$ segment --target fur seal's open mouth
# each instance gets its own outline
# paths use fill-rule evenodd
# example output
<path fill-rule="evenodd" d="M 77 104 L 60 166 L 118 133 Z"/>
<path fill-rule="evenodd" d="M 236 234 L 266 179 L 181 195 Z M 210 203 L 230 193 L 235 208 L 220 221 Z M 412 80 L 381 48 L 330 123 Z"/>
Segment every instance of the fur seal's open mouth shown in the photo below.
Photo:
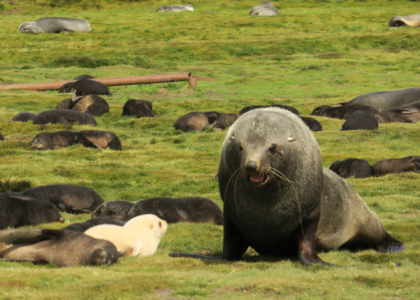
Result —
<path fill-rule="evenodd" d="M 270 181 L 271 177 L 271 175 L 270 174 L 261 176 L 261 175 L 258 174 L 254 175 L 249 175 L 248 173 L 247 178 L 251 183 L 252 185 L 256 187 L 260 187 L 265 185 Z"/>

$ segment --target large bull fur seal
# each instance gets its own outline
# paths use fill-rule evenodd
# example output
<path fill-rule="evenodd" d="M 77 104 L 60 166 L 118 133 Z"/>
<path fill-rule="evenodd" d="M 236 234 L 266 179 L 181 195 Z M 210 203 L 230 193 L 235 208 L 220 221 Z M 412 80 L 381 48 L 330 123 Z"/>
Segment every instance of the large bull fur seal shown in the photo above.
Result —
<path fill-rule="evenodd" d="M 96 126 L 97 124 L 94 118 L 91 114 L 85 114 L 81 112 L 72 110 L 64 109 L 55 109 L 51 110 L 42 112 L 35 114 L 28 112 L 22 112 L 15 115 L 10 121 L 17 121 L 26 122 L 32 120 L 33 124 L 40 125 L 49 124 L 47 123 L 55 124 L 59 123 L 64 124 L 72 124 L 77 123 L 81 125 L 91 125 Z"/>
<path fill-rule="evenodd" d="M 297 116 L 285 110 L 272 108 L 252 111 L 240 117 L 230 129 L 223 144 L 219 168 L 219 191 L 224 204 L 224 231 L 222 259 L 233 260 L 241 259 L 248 247 L 252 247 L 261 255 L 284 257 L 298 256 L 300 261 L 306 265 L 318 263 L 327 264 L 317 255 L 317 251 L 327 251 L 340 248 L 373 248 L 378 251 L 393 252 L 401 251 L 406 245 L 387 234 L 377 215 L 371 211 L 355 191 L 340 177 L 328 169 L 323 169 L 319 146 L 310 130 Z M 171 256 L 183 256 L 183 254 L 175 253 Z"/>
<path fill-rule="evenodd" d="M 82 19 L 77 19 L 57 17 L 47 17 L 45 18 L 38 19 L 32 22 L 25 22 L 19 26 L 18 30 L 25 33 L 59 33 L 63 31 L 68 32 L 89 32 L 91 29 L 90 24 L 86 20 Z"/>
<path fill-rule="evenodd" d="M 52 133 L 42 132 L 35 136 L 31 143 L 31 150 L 53 150 L 71 146 L 77 144 L 81 144 L 86 147 L 104 149 L 108 147 L 113 150 L 122 150 L 122 146 L 120 140 L 114 133 L 110 132 L 95 130 L 84 130 L 82 131 L 60 131 Z"/>
<path fill-rule="evenodd" d="M 114 245 L 107 241 L 93 238 L 77 231 L 65 230 L 39 229 L 19 229 L 17 230 L 10 230 L 0 231 L 0 258 L 9 261 L 30 261 L 36 264 L 54 264 L 60 267 L 89 266 L 110 265 L 116 263 L 120 255 Z"/>
<path fill-rule="evenodd" d="M 398 15 L 391 17 L 388 23 L 389 25 L 389 27 L 393 27 L 408 26 L 416 27 L 420 26 L 420 14 L 412 14 L 414 15 L 402 16 L 398 16 Z"/>
<path fill-rule="evenodd" d="M 420 88 L 406 88 L 404 89 L 394 90 L 374 92 L 363 94 L 353 98 L 347 102 L 337 104 L 336 106 L 357 105 L 361 105 L 373 107 L 379 111 L 387 110 L 411 104 L 420 100 Z"/>
<path fill-rule="evenodd" d="M 249 13 L 249 15 L 262 16 L 276 16 L 278 15 L 278 11 L 276 7 L 274 6 L 272 2 L 267 0 L 256 6 L 252 7 Z"/>

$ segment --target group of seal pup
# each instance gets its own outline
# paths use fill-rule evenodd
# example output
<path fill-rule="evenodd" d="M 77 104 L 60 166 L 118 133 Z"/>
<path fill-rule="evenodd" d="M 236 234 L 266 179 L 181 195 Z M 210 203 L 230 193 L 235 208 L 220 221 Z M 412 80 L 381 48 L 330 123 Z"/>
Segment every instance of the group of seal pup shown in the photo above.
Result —
<path fill-rule="evenodd" d="M 8 192 L 0 194 L 0 229 L 17 227 L 55 222 L 64 222 L 64 218 L 60 215 L 57 209 L 71 213 L 92 213 L 92 219 L 82 223 L 71 224 L 59 230 L 33 229 L 20 229 L 0 230 L 0 259 L 12 261 L 30 261 L 37 264 L 42 263 L 53 263 L 61 267 L 110 264 L 116 263 L 119 257 L 139 257 L 153 255 L 156 251 L 160 242 L 168 227 L 168 223 L 185 222 L 195 223 L 202 222 L 217 225 L 222 225 L 222 211 L 212 200 L 205 198 L 190 197 L 182 198 L 167 198 L 161 197 L 144 199 L 136 202 L 122 201 L 115 201 L 105 202 L 100 195 L 90 188 L 81 186 L 60 184 L 36 187 L 19 193 Z"/>
<path fill-rule="evenodd" d="M 23 22 L 18 28 L 18 30 L 24 33 L 50 33 L 73 32 L 78 32 L 85 33 L 90 31 L 91 29 L 89 22 L 83 19 L 66 18 L 60 17 L 44 17 L 31 22 Z M 248 15 L 263 17 L 276 16 L 278 15 L 278 10 L 271 1 L 267 0 L 251 8 Z M 402 16 L 395 15 L 388 20 L 389 27 L 412 26 L 416 27 L 420 26 L 420 14 L 412 14 L 414 15 Z M 171 12 L 194 11 L 193 5 L 189 4 L 181 5 L 175 4 L 173 5 L 165 5 L 158 8 L 156 12 Z"/>
<path fill-rule="evenodd" d="M 374 176 L 382 176 L 393 173 L 413 172 L 420 173 L 420 156 L 409 156 L 402 158 L 395 158 L 387 159 L 379 161 L 372 165 L 370 165 L 367 161 L 362 159 L 350 158 L 344 160 L 340 160 L 334 161 L 329 168 L 340 176 L 344 178 L 354 177 L 355 178 L 366 178 Z"/>

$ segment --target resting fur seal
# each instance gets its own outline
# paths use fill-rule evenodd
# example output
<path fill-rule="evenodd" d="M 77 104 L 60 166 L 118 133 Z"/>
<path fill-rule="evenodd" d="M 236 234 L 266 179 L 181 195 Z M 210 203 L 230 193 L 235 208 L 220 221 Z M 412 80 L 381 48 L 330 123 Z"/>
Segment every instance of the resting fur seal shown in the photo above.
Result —
<path fill-rule="evenodd" d="M 120 220 L 126 221 L 130 219 L 128 215 L 130 209 L 134 206 L 134 202 L 122 200 L 118 200 L 116 201 L 109 201 L 102 204 L 91 214 L 91 219 L 96 218 L 103 217 Z"/>
<path fill-rule="evenodd" d="M 81 97 L 75 97 L 74 101 L 72 98 L 67 98 L 63 100 L 57 105 L 55 109 L 63 109 L 72 110 L 80 112 L 89 114 L 93 116 L 101 116 L 106 113 L 109 113 L 109 106 L 105 99 L 99 96 L 95 95 L 89 95 Z"/>
<path fill-rule="evenodd" d="M 416 27 L 420 26 L 420 14 L 412 14 L 414 15 L 402 16 L 398 16 L 398 15 L 391 17 L 388 23 L 390 28 L 391 27 L 408 26 Z"/>
<path fill-rule="evenodd" d="M 262 105 L 250 106 L 245 107 L 238 113 L 241 115 L 249 111 L 256 109 L 262 108 L 275 107 L 282 108 L 288 110 L 293 113 L 299 116 L 299 111 L 295 108 L 291 106 L 286 105 L 274 104 L 275 105 L 271 105 L 263 106 Z"/>
<path fill-rule="evenodd" d="M 394 122 L 411 123 L 415 123 L 420 121 L 420 102 L 416 102 L 411 104 L 388 110 L 385 110 L 375 114 L 378 123 L 390 123 Z"/>
<path fill-rule="evenodd" d="M 0 141 L 1 141 L 5 140 L 4 136 L 0 133 Z"/>
<path fill-rule="evenodd" d="M 239 260 L 250 245 L 260 254 L 281 257 L 289 257 L 297 254 L 301 262 L 306 265 L 318 263 L 327 264 L 317 255 L 316 251 L 327 251 L 339 248 L 373 248 L 379 251 L 395 252 L 404 249 L 405 245 L 388 234 L 384 229 L 377 215 L 372 212 L 346 181 L 328 169 L 323 169 L 319 146 L 310 130 L 297 116 L 283 109 L 270 108 L 255 110 L 243 115 L 230 129 L 223 144 L 219 168 L 219 191 L 224 204 L 224 231 L 222 259 Z M 175 253 L 171 256 L 184 256 L 184 254 Z"/>
<path fill-rule="evenodd" d="M 192 5 L 190 4 L 180 5 L 176 5 L 176 4 L 174 5 L 169 5 L 171 6 L 166 5 L 161 7 L 156 10 L 159 12 L 168 12 L 172 11 L 176 12 L 187 11 L 194 11 L 194 9 Z"/>
<path fill-rule="evenodd" d="M 107 218 L 99 217 L 101 218 L 97 218 L 86 221 L 82 223 L 74 223 L 63 228 L 60 230 L 71 230 L 75 231 L 84 232 L 92 227 L 99 225 L 108 224 L 110 224 L 119 226 L 123 226 L 127 223 L 125 221 Z"/>
<path fill-rule="evenodd" d="M 194 130 L 201 131 L 206 127 L 218 129 L 222 130 L 232 125 L 240 115 L 236 114 L 226 114 L 215 112 L 191 112 L 187 114 L 180 117 L 174 124 L 174 128 L 186 132 Z"/>
<path fill-rule="evenodd" d="M 63 84 L 57 93 L 72 93 L 74 90 L 78 97 L 82 97 L 86 95 L 101 95 L 112 96 L 107 86 L 97 81 L 86 79 L 82 79 L 75 82 L 70 82 Z"/>
<path fill-rule="evenodd" d="M 372 107 L 361 105 L 355 105 L 345 106 L 335 107 L 327 105 L 323 105 L 314 109 L 311 115 L 318 116 L 341 119 L 348 119 L 350 115 L 354 112 L 358 110 L 366 110 L 370 111 L 374 113 L 380 112 L 376 109 Z"/>
<path fill-rule="evenodd" d="M 114 133 L 110 132 L 95 130 L 84 130 L 82 131 L 60 131 L 52 133 L 42 132 L 35 136 L 31 143 L 31 150 L 53 150 L 71 146 L 77 144 L 81 144 L 86 147 L 104 149 L 108 147 L 113 150 L 122 150 L 122 146 L 120 141 Z"/>
<path fill-rule="evenodd" d="M 19 26 L 18 30 L 25 33 L 59 33 L 63 31 L 66 32 L 83 32 L 81 33 L 89 32 L 91 29 L 90 24 L 86 20 L 82 19 L 77 19 L 57 17 L 47 17 L 45 18 L 38 19 L 32 22 L 25 22 Z"/>
<path fill-rule="evenodd" d="M 91 125 L 96 126 L 97 124 L 94 118 L 91 114 L 85 114 L 78 111 L 74 111 L 66 109 L 56 109 L 42 112 L 35 114 L 28 112 L 22 112 L 15 115 L 10 121 L 17 121 L 26 122 L 31 120 L 36 125 L 42 125 L 50 123 L 53 124 L 61 123 L 62 124 L 72 124 L 77 123 L 81 125 Z"/>
<path fill-rule="evenodd" d="M 103 198 L 93 189 L 85 186 L 66 184 L 56 184 L 50 185 L 41 186 L 25 190 L 19 194 L 27 197 L 31 197 L 45 201 L 48 201 L 56 206 L 60 210 L 75 214 L 80 213 L 88 213 L 93 211 L 104 202 Z"/>
<path fill-rule="evenodd" d="M 114 245 L 108 241 L 96 239 L 77 231 L 65 230 L 39 229 L 20 229 L 16 230 L 8 230 L 0 231 L 0 258 L 9 261 L 30 261 L 36 264 L 55 264 L 60 267 L 89 266 L 110 265 L 116 263 L 119 257 L 119 253 Z"/>
<path fill-rule="evenodd" d="M 249 10 L 249 15 L 262 16 L 276 16 L 278 15 L 278 11 L 276 7 L 274 6 L 272 2 L 267 0 L 256 6 L 252 7 L 250 11 Z"/>
<path fill-rule="evenodd" d="M 334 106 L 360 105 L 369 106 L 374 108 L 380 111 L 392 109 L 407 105 L 419 101 L 420 95 L 420 88 L 407 88 L 405 89 L 383 91 L 368 93 L 360 95 L 346 102 L 338 104 Z"/>
<path fill-rule="evenodd" d="M 132 206 L 127 215 L 128 219 L 131 219 L 137 216 L 147 214 L 151 214 L 155 215 L 169 223 L 185 222 L 198 223 L 206 223 L 216 225 L 223 225 L 223 215 L 222 211 L 216 203 L 210 199 L 198 197 L 172 198 L 158 197 L 139 200 Z"/>
<path fill-rule="evenodd" d="M 311 131 L 321 131 L 323 130 L 322 126 L 316 119 L 309 117 L 300 117 L 302 121 L 306 124 Z"/>
<path fill-rule="evenodd" d="M 378 122 L 374 113 L 364 110 L 356 110 L 358 111 L 353 112 L 350 116 L 343 124 L 341 129 L 339 130 L 373 130 L 378 129 Z"/>
<path fill-rule="evenodd" d="M 420 173 L 420 156 L 408 156 L 406 157 L 397 159 L 395 158 L 387 159 L 379 161 L 372 165 L 373 175 L 376 176 L 383 176 L 387 174 L 394 173 L 411 172 L 415 172 Z"/>
<path fill-rule="evenodd" d="M 123 227 L 114 225 L 99 225 L 91 228 L 86 231 L 85 234 L 98 239 L 108 240 L 114 244 L 120 253 L 124 253 L 123 256 L 130 257 L 140 257 L 154 255 L 161 240 L 167 229 L 167 225 L 166 221 L 160 219 L 154 215 L 149 214 L 136 217 L 127 222 Z"/>
<path fill-rule="evenodd" d="M 365 160 L 353 158 L 348 158 L 343 161 L 339 160 L 336 161 L 331 164 L 330 169 L 341 177 L 344 178 L 354 177 L 355 178 L 365 178 L 372 177 L 372 166 Z"/>
<path fill-rule="evenodd" d="M 88 79 L 92 79 L 96 78 L 90 75 L 84 74 L 82 75 L 80 75 L 74 78 L 73 80 L 77 80 Z"/>
<path fill-rule="evenodd" d="M 146 117 L 155 117 L 155 115 L 152 110 L 152 104 L 151 102 L 146 100 L 142 100 L 130 99 L 124 104 L 122 116 L 136 116 L 137 118 Z"/>
<path fill-rule="evenodd" d="M 0 195 L 0 229 L 4 229 L 10 227 L 33 226 L 41 224 L 56 222 L 64 223 L 64 219 L 53 204 L 45 201 L 39 200 L 29 197 L 25 197 L 15 193 L 4 193 Z"/>

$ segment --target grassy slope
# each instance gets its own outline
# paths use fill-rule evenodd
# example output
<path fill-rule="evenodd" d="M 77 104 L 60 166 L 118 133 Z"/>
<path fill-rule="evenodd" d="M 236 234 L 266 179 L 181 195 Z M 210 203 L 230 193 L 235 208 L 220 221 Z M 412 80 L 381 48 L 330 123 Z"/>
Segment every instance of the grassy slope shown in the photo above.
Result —
<path fill-rule="evenodd" d="M 113 4 L 102 2 L 99 10 L 89 3 L 53 8 L 45 4 L 50 1 L 38 0 L 36 5 L 32 2 L 6 2 L 6 12 L 0 13 L 0 84 L 66 80 L 85 73 L 100 77 L 125 76 L 189 71 L 200 77 L 213 77 L 216 81 L 200 81 L 195 91 L 188 89 L 185 82 L 153 85 L 110 87 L 115 97 L 107 98 L 112 113 L 97 119 L 98 129 L 113 131 L 122 139 L 123 152 L 99 151 L 78 146 L 54 151 L 30 152 L 30 141 L 40 131 L 56 131 L 70 128 L 62 125 L 35 126 L 23 123 L 7 123 L 12 116 L 21 111 L 38 112 L 51 109 L 66 96 L 54 92 L 0 91 L 0 131 L 7 139 L 0 143 L 1 180 L 28 181 L 34 186 L 56 183 L 70 183 L 91 186 L 108 201 L 119 199 L 134 200 L 154 196 L 205 196 L 222 205 L 214 177 L 225 132 L 179 133 L 171 127 L 179 116 L 194 110 L 217 110 L 223 112 L 237 112 L 246 105 L 281 103 L 294 106 L 305 116 L 318 106 L 346 101 L 361 93 L 417 86 L 420 72 L 418 28 L 388 28 L 387 21 L 393 14 L 408 15 L 419 11 L 420 3 L 408 1 L 289 1 L 274 2 L 280 8 L 278 18 L 252 18 L 246 14 L 255 1 L 193 1 L 195 12 L 157 14 L 155 10 L 169 1 L 154 1 Z M 370 179 L 348 180 L 380 218 L 390 233 L 406 242 L 407 248 L 402 253 L 390 255 L 370 251 L 321 253 L 324 260 L 340 265 L 358 265 L 353 268 L 302 267 L 297 261 L 262 259 L 250 248 L 245 262 L 211 262 L 168 258 L 168 253 L 175 251 L 202 252 L 219 255 L 222 250 L 222 228 L 198 224 L 171 224 L 155 256 L 142 259 L 125 259 L 112 267 L 58 269 L 54 267 L 1 262 L 0 298 L 10 299 L 103 298 L 128 299 L 138 295 L 145 299 L 217 297 L 221 299 L 250 298 L 365 298 L 370 297 L 407 299 L 419 297 L 420 269 L 420 210 L 418 184 L 420 175 L 412 173 Z M 325 131 L 314 133 L 322 150 L 324 167 L 328 167 L 334 160 L 352 157 L 364 158 L 372 163 L 385 158 L 418 154 L 420 124 L 387 124 L 372 132 L 339 132 L 342 121 L 319 117 Z M 46 16 L 83 17 L 92 24 L 92 32 L 86 33 L 28 35 L 16 31 L 20 23 Z M 122 105 L 131 98 L 152 100 L 155 112 L 162 118 L 140 119 L 121 117 Z M 89 219 L 88 215 L 64 215 L 69 223 Z M 61 228 L 59 224 L 48 224 L 45 228 Z M 73 130 L 92 128 L 76 125 Z M 395 262 L 403 262 L 401 267 L 395 267 Z"/>

